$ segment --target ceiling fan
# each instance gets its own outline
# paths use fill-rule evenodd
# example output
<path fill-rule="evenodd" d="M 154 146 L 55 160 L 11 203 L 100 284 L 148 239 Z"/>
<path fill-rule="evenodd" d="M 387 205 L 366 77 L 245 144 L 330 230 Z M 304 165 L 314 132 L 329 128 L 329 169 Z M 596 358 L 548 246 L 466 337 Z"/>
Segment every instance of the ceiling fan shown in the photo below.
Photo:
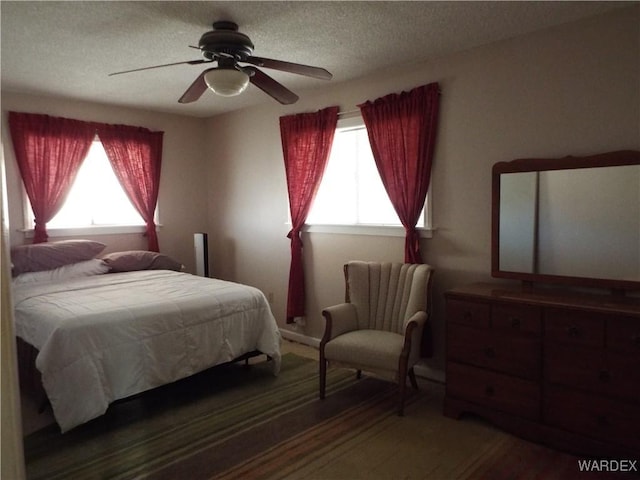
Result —
<path fill-rule="evenodd" d="M 332 74 L 323 68 L 253 56 L 254 45 L 248 36 L 238 31 L 238 25 L 229 21 L 220 21 L 213 23 L 213 30 L 202 35 L 196 48 L 202 52 L 203 59 L 179 62 L 153 66 L 112 73 L 109 76 L 163 67 L 185 64 L 196 65 L 216 62 L 217 66 L 203 71 L 178 100 L 181 104 L 195 102 L 209 88 L 217 94 L 223 96 L 233 96 L 242 93 L 250 83 L 259 88 L 282 104 L 292 104 L 298 100 L 298 96 L 283 85 L 256 67 L 262 67 L 327 80 L 332 79 Z M 249 63 L 243 67 L 241 63 Z"/>

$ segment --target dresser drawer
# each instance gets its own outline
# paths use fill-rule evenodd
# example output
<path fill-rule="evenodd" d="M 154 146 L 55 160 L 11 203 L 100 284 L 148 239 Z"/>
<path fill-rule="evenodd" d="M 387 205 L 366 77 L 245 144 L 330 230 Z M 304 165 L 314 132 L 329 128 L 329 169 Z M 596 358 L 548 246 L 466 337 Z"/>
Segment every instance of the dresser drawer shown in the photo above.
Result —
<path fill-rule="evenodd" d="M 610 452 L 640 453 L 640 299 L 606 294 L 592 295 L 548 288 L 521 287 L 502 284 L 472 284 L 446 292 L 446 410 L 448 415 L 459 417 L 465 411 L 483 414 L 505 428 L 565 448 L 569 446 L 588 455 Z"/>
<path fill-rule="evenodd" d="M 604 347 L 605 329 L 605 316 L 596 313 L 584 312 L 573 310 L 563 310 L 550 308 L 545 312 L 544 319 L 544 332 L 545 340 L 569 344 L 587 346 L 598 348 Z"/>
<path fill-rule="evenodd" d="M 543 422 L 580 434 L 618 444 L 629 449 L 640 448 L 640 411 L 636 403 L 621 402 L 561 388 L 548 388 L 545 394 L 543 413 Z"/>
<path fill-rule="evenodd" d="M 606 355 L 607 371 L 603 373 L 609 376 L 610 389 L 607 389 L 607 394 L 634 401 L 640 411 L 640 355 L 631 355 L 619 352 L 609 351 Z"/>
<path fill-rule="evenodd" d="M 490 324 L 490 305 L 486 303 L 452 299 L 447 299 L 447 320 L 450 322 L 467 325 L 488 328 Z"/>
<path fill-rule="evenodd" d="M 461 325 L 449 324 L 447 328 L 447 351 L 448 357 L 460 363 L 469 364 L 533 380 L 540 378 L 542 361 L 540 351 L 540 340 L 520 335 L 512 335 L 502 334 L 494 331 Z"/>
<path fill-rule="evenodd" d="M 495 304 L 492 310 L 491 317 L 491 324 L 494 329 L 512 333 L 519 333 L 536 336 L 540 336 L 541 330 L 541 312 L 539 308 L 503 304 L 505 305 Z"/>
<path fill-rule="evenodd" d="M 633 355 L 640 356 L 640 318 L 628 317 L 609 318 L 607 325 L 607 348 L 627 352 Z"/>
<path fill-rule="evenodd" d="M 468 366 L 450 362 L 447 367 L 447 380 L 446 384 L 447 396 L 463 399 L 474 403 L 533 420 L 538 420 L 540 416 L 540 389 L 537 383 Z"/>
<path fill-rule="evenodd" d="M 557 344 L 546 346 L 544 356 L 545 377 L 549 383 L 580 389 L 610 397 L 615 397 L 625 400 L 640 402 L 640 357 L 614 352 L 607 352 L 588 348 L 572 347 Z"/>

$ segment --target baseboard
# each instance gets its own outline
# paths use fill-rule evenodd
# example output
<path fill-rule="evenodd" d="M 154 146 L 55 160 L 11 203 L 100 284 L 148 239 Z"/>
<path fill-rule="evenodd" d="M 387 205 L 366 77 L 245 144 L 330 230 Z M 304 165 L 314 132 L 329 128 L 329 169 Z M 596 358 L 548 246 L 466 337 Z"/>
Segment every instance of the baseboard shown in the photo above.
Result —
<path fill-rule="evenodd" d="M 435 369 L 430 367 L 424 363 L 421 362 L 414 366 L 414 371 L 417 376 L 428 379 L 428 380 L 443 384 L 447 383 L 446 382 L 445 371 Z"/>
<path fill-rule="evenodd" d="M 423 363 L 419 363 L 414 367 L 414 371 L 417 376 L 436 382 L 444 384 L 445 382 L 445 374 L 443 370 L 434 369 Z M 315 348 L 319 348 L 320 339 L 302 334 L 286 329 L 281 328 L 280 331 L 282 338 Z"/>
<path fill-rule="evenodd" d="M 280 331 L 282 338 L 296 342 L 302 344 L 316 348 L 319 348 L 320 339 L 302 334 L 286 329 L 281 328 Z"/>

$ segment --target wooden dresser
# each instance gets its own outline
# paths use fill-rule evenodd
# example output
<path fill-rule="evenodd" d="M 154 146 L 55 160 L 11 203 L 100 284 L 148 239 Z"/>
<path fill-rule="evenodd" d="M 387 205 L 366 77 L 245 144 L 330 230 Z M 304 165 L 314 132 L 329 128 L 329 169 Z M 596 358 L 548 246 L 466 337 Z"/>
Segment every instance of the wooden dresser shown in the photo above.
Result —
<path fill-rule="evenodd" d="M 548 289 L 524 289 L 519 285 L 511 287 L 498 284 L 474 284 L 446 292 L 447 337 L 445 415 L 457 418 L 466 412 L 483 416 L 502 428 L 525 438 L 584 455 L 640 457 L 640 299 L 620 296 L 574 294 Z"/>

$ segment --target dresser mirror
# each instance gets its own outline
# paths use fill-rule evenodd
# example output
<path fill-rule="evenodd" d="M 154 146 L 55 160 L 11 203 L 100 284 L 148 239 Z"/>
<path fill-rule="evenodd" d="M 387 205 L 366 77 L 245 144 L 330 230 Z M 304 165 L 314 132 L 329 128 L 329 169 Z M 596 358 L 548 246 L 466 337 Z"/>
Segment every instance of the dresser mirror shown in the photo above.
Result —
<path fill-rule="evenodd" d="M 492 276 L 519 280 L 529 283 L 561 283 L 579 286 L 611 289 L 619 292 L 640 290 L 640 151 L 618 151 L 589 157 L 567 157 L 559 159 L 523 159 L 494 164 L 492 175 Z"/>

